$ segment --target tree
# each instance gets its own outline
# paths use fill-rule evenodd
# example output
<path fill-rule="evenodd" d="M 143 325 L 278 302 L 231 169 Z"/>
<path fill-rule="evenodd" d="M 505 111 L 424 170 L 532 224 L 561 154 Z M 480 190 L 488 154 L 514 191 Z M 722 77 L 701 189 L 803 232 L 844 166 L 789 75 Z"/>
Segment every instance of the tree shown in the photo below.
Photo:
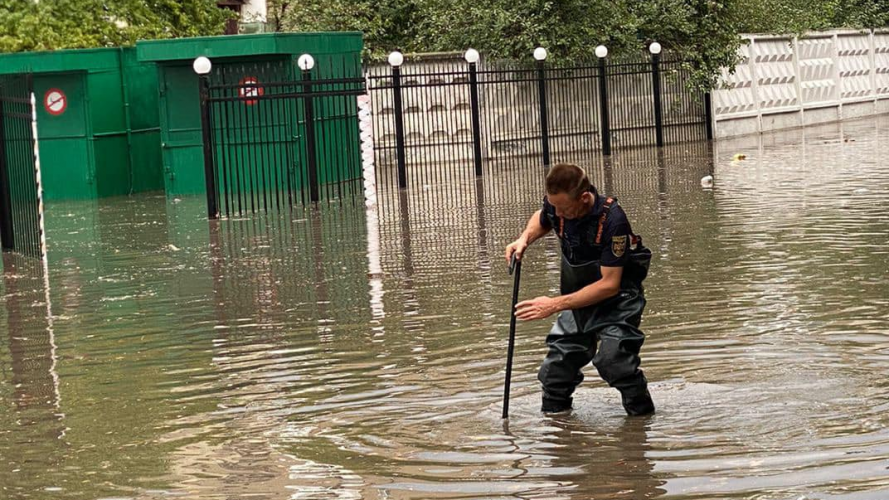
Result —
<path fill-rule="evenodd" d="M 689 60 L 699 85 L 710 86 L 721 67 L 735 65 L 741 40 L 728 1 L 702 0 L 325 0 L 270 0 L 271 15 L 280 30 L 356 30 L 365 32 L 366 53 L 372 58 L 381 59 L 393 49 L 411 52 L 460 51 L 472 46 L 490 58 L 511 58 L 528 60 L 535 47 L 542 46 L 548 49 L 554 62 L 591 59 L 596 45 L 605 44 L 615 56 L 641 53 L 650 41 L 655 40 Z"/>
<path fill-rule="evenodd" d="M 385 57 L 387 53 L 396 48 L 405 51 L 425 51 L 429 48 L 420 43 L 421 35 L 419 28 L 424 11 L 422 4 L 425 0 L 270 0 L 268 4 L 268 16 L 276 31 L 361 31 L 364 35 L 366 54 L 378 59 Z"/>
<path fill-rule="evenodd" d="M 133 45 L 137 39 L 147 39 L 222 34 L 225 20 L 232 14 L 217 7 L 213 0 L 0 0 L 0 52 L 11 52 Z"/>

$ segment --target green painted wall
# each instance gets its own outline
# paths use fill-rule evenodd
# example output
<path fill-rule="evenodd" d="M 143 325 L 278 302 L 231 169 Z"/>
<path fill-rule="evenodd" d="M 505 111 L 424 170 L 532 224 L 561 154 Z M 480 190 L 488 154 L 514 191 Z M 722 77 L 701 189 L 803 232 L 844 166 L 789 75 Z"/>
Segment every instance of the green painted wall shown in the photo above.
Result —
<path fill-rule="evenodd" d="M 159 191 L 164 189 L 160 132 L 158 79 L 158 69 L 155 64 L 138 62 L 136 49 L 132 48 L 123 51 L 121 55 L 126 97 L 126 105 L 130 119 L 130 161 L 132 176 L 132 192 Z"/>
<path fill-rule="evenodd" d="M 86 74 L 82 72 L 64 74 L 34 75 L 33 88 L 37 104 L 38 135 L 45 200 L 74 199 L 87 199 L 96 197 L 95 177 L 96 171 L 93 156 L 91 134 L 87 126 L 88 110 L 86 96 Z M 48 112 L 44 102 L 51 91 L 61 91 L 66 97 L 67 106 L 61 114 L 55 115 Z"/>
<path fill-rule="evenodd" d="M 34 75 L 34 91 L 37 102 L 38 130 L 46 200 L 80 199 L 124 195 L 137 192 L 163 189 L 157 104 L 157 70 L 154 64 L 138 62 L 135 48 L 115 48 L 12 54 L 0 55 L 0 74 L 15 74 L 30 73 Z M 67 108 L 55 113 L 49 111 L 45 102 L 51 90 L 57 90 L 66 96 Z"/>

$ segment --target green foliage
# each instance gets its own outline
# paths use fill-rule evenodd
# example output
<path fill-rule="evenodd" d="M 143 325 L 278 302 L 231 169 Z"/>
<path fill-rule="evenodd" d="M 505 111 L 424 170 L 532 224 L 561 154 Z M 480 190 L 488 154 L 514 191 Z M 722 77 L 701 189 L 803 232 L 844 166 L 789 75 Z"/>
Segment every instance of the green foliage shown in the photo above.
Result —
<path fill-rule="evenodd" d="M 10 52 L 132 45 L 137 39 L 149 39 L 221 34 L 230 13 L 217 7 L 214 0 L 0 0 L 0 52 Z"/>
<path fill-rule="evenodd" d="M 745 33 L 785 33 L 800 34 L 810 31 L 838 28 L 877 28 L 889 25 L 889 0 L 734 0 L 738 5 L 734 8 L 739 14 L 739 29 Z"/>
<path fill-rule="evenodd" d="M 737 26 L 728 1 L 701 0 L 352 0 L 270 0 L 270 15 L 280 31 L 325 30 L 356 30 L 364 32 L 367 55 L 378 60 L 394 49 L 410 52 L 460 51 L 472 46 L 490 58 L 529 59 L 534 47 L 547 47 L 553 62 L 592 58 L 596 45 L 605 44 L 614 55 L 639 54 L 651 40 L 658 40 L 665 48 L 686 57 L 696 76 L 696 84 L 703 87 L 711 85 L 719 67 L 735 65 L 740 42 Z"/>

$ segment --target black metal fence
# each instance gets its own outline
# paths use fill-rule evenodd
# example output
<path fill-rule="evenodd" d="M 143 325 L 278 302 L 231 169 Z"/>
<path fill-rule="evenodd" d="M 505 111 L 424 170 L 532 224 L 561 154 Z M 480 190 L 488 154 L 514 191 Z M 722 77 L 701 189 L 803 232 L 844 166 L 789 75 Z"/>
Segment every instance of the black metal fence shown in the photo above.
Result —
<path fill-rule="evenodd" d="M 361 161 L 356 96 L 365 94 L 365 81 L 360 75 L 350 74 L 350 66 L 341 61 L 327 60 L 324 67 L 301 70 L 295 67 L 294 61 L 258 63 L 248 71 L 240 66 L 231 71 L 221 70 L 201 79 L 201 93 L 206 185 L 209 218 L 216 218 L 221 213 L 227 216 L 292 207 L 325 199 L 352 198 L 361 193 Z M 253 80 L 244 80 L 244 73 L 261 76 Z"/>
<path fill-rule="evenodd" d="M 32 87 L 32 79 L 30 75 L 10 75 L 0 77 L 0 240 L 3 250 L 16 252 L 30 256 L 38 257 L 42 255 L 40 237 L 39 204 L 35 165 L 35 147 L 32 124 L 33 114 L 31 99 Z"/>
<path fill-rule="evenodd" d="M 468 63 L 461 58 L 415 60 L 403 66 L 365 66 L 363 78 L 355 61 L 326 60 L 323 68 L 299 69 L 293 59 L 257 63 L 249 68 L 225 66 L 200 80 L 209 217 L 213 218 L 304 205 L 317 201 L 362 197 L 362 162 L 372 156 L 378 193 L 411 186 L 425 189 L 440 186 L 457 194 L 481 178 L 502 174 L 528 175 L 527 166 L 542 167 L 565 161 L 592 166 L 616 150 L 667 145 L 711 138 L 708 95 L 689 90 L 690 69 L 684 61 L 656 56 L 615 61 L 605 58 L 568 64 L 497 61 Z M 369 96 L 371 124 L 359 124 L 357 96 Z M 362 159 L 361 137 L 373 143 L 373 155 Z M 260 76 L 246 81 L 244 74 Z"/>
<path fill-rule="evenodd" d="M 461 59 L 415 61 L 400 67 L 376 67 L 369 70 L 368 80 L 374 115 L 374 145 L 378 189 L 466 182 L 488 170 L 500 171 L 528 165 L 549 165 L 560 162 L 585 163 L 600 155 L 610 155 L 614 149 L 673 144 L 711 138 L 708 96 L 688 90 L 689 71 L 683 60 L 664 60 L 659 55 L 613 63 L 604 60 L 561 65 L 502 62 L 467 63 Z"/>

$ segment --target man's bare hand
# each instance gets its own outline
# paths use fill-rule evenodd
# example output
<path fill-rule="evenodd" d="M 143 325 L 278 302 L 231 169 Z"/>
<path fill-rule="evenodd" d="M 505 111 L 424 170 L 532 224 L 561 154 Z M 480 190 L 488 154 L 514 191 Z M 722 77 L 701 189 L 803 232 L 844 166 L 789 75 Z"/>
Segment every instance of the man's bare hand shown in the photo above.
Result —
<path fill-rule="evenodd" d="M 524 238 L 519 238 L 507 246 L 505 254 L 506 260 L 509 264 L 514 253 L 516 254 L 516 259 L 521 260 L 523 256 L 524 251 L 528 246 L 528 244 Z"/>
<path fill-rule="evenodd" d="M 542 319 L 546 318 L 559 311 L 557 300 L 546 296 L 542 296 L 536 298 L 523 301 L 517 304 L 515 313 L 517 318 L 524 321 Z"/>

